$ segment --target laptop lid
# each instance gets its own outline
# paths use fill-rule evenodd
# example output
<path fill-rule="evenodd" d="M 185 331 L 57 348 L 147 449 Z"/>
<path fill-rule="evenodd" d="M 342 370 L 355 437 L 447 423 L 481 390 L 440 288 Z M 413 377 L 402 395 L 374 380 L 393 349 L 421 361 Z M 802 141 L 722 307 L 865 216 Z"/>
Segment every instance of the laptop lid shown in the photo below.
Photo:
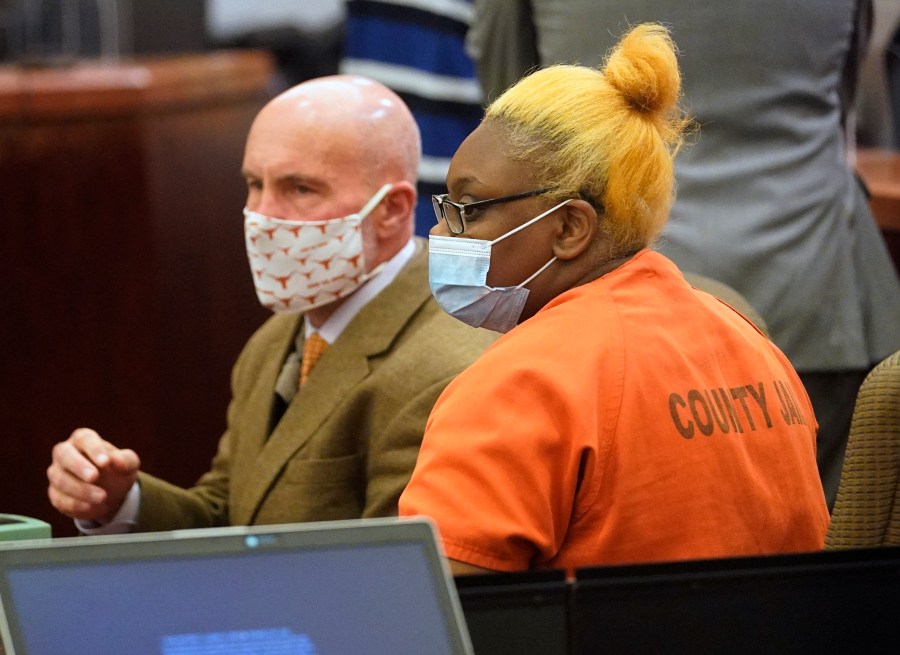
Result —
<path fill-rule="evenodd" d="M 369 520 L 178 531 L 116 536 L 16 542 L 0 545 L 0 598 L 3 608 L 2 636 L 7 655 L 238 655 L 303 655 L 364 652 L 374 654 L 471 653 L 471 646 L 448 567 L 438 551 L 435 527 L 425 519 L 374 519 Z"/>

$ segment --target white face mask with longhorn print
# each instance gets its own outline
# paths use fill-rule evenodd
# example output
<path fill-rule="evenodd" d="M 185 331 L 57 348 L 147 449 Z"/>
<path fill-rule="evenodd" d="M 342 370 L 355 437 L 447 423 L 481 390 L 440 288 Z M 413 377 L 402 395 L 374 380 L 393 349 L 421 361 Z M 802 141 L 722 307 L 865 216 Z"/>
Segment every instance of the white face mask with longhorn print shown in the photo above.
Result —
<path fill-rule="evenodd" d="M 262 305 L 277 313 L 293 313 L 302 312 L 331 303 L 350 294 L 380 271 L 380 266 L 366 273 L 362 234 L 362 222 L 387 194 L 392 185 L 386 184 L 371 198 L 359 212 L 340 218 L 316 221 L 287 220 L 271 217 L 244 209 L 244 228 L 247 252 L 258 298 Z"/>

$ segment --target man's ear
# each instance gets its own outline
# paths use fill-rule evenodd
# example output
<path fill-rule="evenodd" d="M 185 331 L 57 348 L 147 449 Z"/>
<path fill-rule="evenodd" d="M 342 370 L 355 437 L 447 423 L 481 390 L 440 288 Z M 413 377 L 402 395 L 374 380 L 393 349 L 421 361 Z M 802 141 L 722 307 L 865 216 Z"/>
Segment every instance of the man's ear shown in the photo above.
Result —
<path fill-rule="evenodd" d="M 564 206 L 560 212 L 561 216 L 553 253 L 557 258 L 564 261 L 573 259 L 585 252 L 593 241 L 598 229 L 598 214 L 594 207 L 585 200 L 575 199 Z"/>
<path fill-rule="evenodd" d="M 378 212 L 378 220 L 374 222 L 377 239 L 381 242 L 396 240 L 399 236 L 409 237 L 413 221 L 409 217 L 414 213 L 417 195 L 414 185 L 407 181 L 395 183 L 380 204 L 382 210 Z"/>

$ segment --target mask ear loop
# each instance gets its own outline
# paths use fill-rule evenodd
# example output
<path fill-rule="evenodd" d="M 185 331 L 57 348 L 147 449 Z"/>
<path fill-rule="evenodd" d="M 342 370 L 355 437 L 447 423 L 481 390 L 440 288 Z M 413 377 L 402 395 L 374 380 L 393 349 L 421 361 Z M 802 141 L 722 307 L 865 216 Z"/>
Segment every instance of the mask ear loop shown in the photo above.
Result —
<path fill-rule="evenodd" d="M 388 182 L 380 188 L 378 192 L 367 202 L 357 215 L 360 221 L 366 218 L 371 211 L 381 202 L 394 185 Z M 382 262 L 370 271 L 362 275 L 360 286 L 381 272 L 387 262 Z M 363 256 L 363 261 L 366 259 Z"/>
<path fill-rule="evenodd" d="M 560 203 L 526 222 L 503 235 L 490 242 L 493 245 L 506 238 L 522 230 L 541 219 L 574 200 L 570 198 Z"/>
<path fill-rule="evenodd" d="M 363 207 L 358 214 L 361 219 L 365 218 L 383 199 L 393 186 L 390 182 L 381 187 Z"/>
<path fill-rule="evenodd" d="M 557 260 L 557 256 L 553 256 L 549 261 L 528 278 L 520 284 L 515 287 L 517 289 L 523 288 L 524 286 L 528 284 L 532 281 L 542 273 L 551 265 Z"/>
<path fill-rule="evenodd" d="M 567 199 L 514 229 L 491 242 L 492 245 L 514 234 L 536 222 L 572 201 L 574 199 Z M 549 261 L 524 281 L 514 288 L 518 289 L 522 288 L 533 280 L 557 260 L 557 256 L 553 256 Z"/>

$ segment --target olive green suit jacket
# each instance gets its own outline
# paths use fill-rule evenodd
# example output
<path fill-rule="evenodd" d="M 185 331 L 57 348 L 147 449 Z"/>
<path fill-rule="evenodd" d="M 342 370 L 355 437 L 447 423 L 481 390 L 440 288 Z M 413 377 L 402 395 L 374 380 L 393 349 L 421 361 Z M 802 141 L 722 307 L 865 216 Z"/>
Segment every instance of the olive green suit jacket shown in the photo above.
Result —
<path fill-rule="evenodd" d="M 312 374 L 271 430 L 275 383 L 283 363 L 295 345 L 295 338 L 302 326 L 301 315 L 275 315 L 251 337 L 234 367 L 227 427 L 210 470 L 191 489 L 183 489 L 141 472 L 141 505 L 136 531 L 149 531 L 193 527 L 284 523 L 395 515 L 398 497 L 411 476 L 429 412 L 444 387 L 492 342 L 496 334 L 468 327 L 444 313 L 430 295 L 427 271 L 427 247 L 417 239 L 415 256 L 388 286 L 364 307 L 321 358 Z"/>

